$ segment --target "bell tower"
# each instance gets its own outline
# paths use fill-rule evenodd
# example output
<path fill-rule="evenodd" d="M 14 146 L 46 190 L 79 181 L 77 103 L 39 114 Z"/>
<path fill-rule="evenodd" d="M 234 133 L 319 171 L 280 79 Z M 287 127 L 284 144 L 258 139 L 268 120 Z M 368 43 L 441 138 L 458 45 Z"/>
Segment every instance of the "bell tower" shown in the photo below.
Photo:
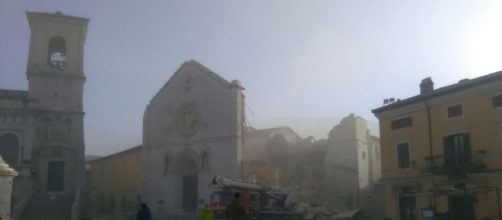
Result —
<path fill-rule="evenodd" d="M 28 94 L 29 102 L 28 107 L 31 111 L 36 113 L 33 122 L 32 174 L 40 180 L 37 191 L 50 193 L 72 193 L 81 187 L 84 171 L 84 132 L 83 91 L 85 80 L 83 68 L 84 46 L 88 22 L 88 19 L 64 15 L 60 12 L 50 13 L 27 12 L 27 17 L 31 31 L 29 53 L 26 75 L 29 83 Z"/>
<path fill-rule="evenodd" d="M 28 12 L 27 15 L 31 32 L 29 52 L 27 67 L 27 76 L 29 83 L 29 97 L 35 100 L 36 108 L 48 110 L 52 110 L 73 111 L 82 112 L 83 86 L 85 79 L 83 71 L 83 59 L 84 45 L 87 28 L 88 19 L 64 15 L 60 12 L 52 13 L 42 13 Z"/>

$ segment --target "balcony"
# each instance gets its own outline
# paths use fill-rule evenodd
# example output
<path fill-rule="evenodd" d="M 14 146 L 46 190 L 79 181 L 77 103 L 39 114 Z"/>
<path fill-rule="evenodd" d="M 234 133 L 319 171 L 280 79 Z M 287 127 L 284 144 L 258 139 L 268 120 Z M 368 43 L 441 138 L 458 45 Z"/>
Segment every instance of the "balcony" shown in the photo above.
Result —
<path fill-rule="evenodd" d="M 445 157 L 444 155 L 434 155 L 434 166 L 432 166 L 430 156 L 424 158 L 426 164 L 423 170 L 424 173 L 430 173 L 434 175 L 448 175 L 450 180 L 462 180 L 466 178 L 468 173 L 480 173 L 486 171 L 485 159 L 486 151 L 482 150 L 475 151 L 471 151 L 467 153 L 450 155 Z"/>

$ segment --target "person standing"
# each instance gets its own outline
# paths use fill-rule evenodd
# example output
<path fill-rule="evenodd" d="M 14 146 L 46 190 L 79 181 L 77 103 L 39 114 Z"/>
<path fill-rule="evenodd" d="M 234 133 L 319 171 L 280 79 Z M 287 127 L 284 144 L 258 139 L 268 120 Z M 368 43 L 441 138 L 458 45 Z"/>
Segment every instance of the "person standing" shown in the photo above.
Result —
<path fill-rule="evenodd" d="M 240 220 L 243 218 L 240 218 L 246 215 L 244 208 L 241 203 L 240 199 L 240 195 L 239 193 L 235 193 L 234 195 L 234 199 L 231 204 L 229 204 L 226 208 L 225 212 L 225 216 L 227 220 Z"/>
<path fill-rule="evenodd" d="M 137 214 L 136 219 L 139 220 L 151 220 L 151 215 L 150 211 L 148 207 L 145 203 L 142 203 L 141 207 Z"/>

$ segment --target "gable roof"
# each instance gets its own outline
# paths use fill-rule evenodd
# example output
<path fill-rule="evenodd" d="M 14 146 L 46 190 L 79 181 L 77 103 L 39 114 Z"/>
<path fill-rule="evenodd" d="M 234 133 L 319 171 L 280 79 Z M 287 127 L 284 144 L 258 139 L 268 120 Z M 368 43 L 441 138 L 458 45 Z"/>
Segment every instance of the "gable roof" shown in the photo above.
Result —
<path fill-rule="evenodd" d="M 502 70 L 497 72 L 493 73 L 476 78 L 468 80 L 462 80 L 458 83 L 436 89 L 429 93 L 425 94 L 421 94 L 402 100 L 397 101 L 391 104 L 386 105 L 372 110 L 374 114 L 380 113 L 395 109 L 412 104 L 434 98 L 442 96 L 461 91 L 467 89 L 486 84 L 493 82 L 493 81 L 502 80 Z"/>
<path fill-rule="evenodd" d="M 197 69 L 208 76 L 211 79 L 222 86 L 223 87 L 230 89 L 237 88 L 243 89 L 238 82 L 232 81 L 231 83 L 226 80 L 225 79 L 206 67 L 194 60 L 188 60 L 190 61 L 185 61 L 175 72 L 156 94 L 153 97 L 150 101 L 151 104 L 158 96 L 161 92 L 163 90 L 172 83 L 173 79 L 175 79 L 178 75 L 183 73 L 185 69 L 189 68 L 187 67 L 192 67 Z"/>

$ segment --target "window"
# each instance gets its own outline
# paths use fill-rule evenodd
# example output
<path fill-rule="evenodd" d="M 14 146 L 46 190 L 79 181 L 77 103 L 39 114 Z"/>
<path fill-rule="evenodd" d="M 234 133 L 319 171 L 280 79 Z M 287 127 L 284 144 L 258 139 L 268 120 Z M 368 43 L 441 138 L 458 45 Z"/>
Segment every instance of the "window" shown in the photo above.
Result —
<path fill-rule="evenodd" d="M 493 107 L 502 107 L 502 94 L 498 94 L 500 95 L 493 97 Z"/>
<path fill-rule="evenodd" d="M 410 117 L 406 117 L 401 119 L 393 120 L 391 123 L 391 128 L 394 129 L 398 129 L 407 127 L 411 127 L 412 125 L 412 118 Z"/>
<path fill-rule="evenodd" d="M 463 114 L 463 109 L 461 104 L 456 104 L 458 105 L 453 105 L 448 107 L 447 110 L 447 114 L 448 118 L 452 118 L 462 116 Z"/>
<path fill-rule="evenodd" d="M 398 161 L 398 168 L 408 168 L 410 167 L 409 152 L 409 144 L 407 143 L 401 143 L 397 145 Z"/>
<path fill-rule="evenodd" d="M 469 136 L 466 132 L 462 134 L 451 135 L 444 137 L 443 143 L 444 147 L 444 152 L 445 166 L 448 168 L 453 168 L 464 167 L 469 162 L 470 156 Z"/>

